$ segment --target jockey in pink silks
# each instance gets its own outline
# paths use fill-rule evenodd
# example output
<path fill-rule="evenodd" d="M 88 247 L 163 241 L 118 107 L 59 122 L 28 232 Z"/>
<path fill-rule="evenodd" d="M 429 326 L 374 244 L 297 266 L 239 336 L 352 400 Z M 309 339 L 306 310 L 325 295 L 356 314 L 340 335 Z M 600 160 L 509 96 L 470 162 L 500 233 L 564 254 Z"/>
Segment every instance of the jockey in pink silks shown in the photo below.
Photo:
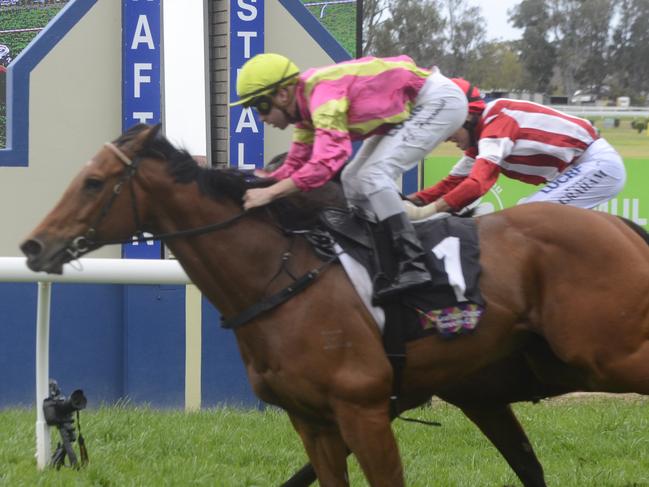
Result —
<path fill-rule="evenodd" d="M 402 173 L 412 168 L 434 148 L 453 134 L 465 121 L 468 111 L 468 96 L 456 83 L 442 75 L 436 67 L 428 69 L 419 67 L 407 56 L 384 58 L 367 57 L 323 67 L 309 69 L 301 73 L 293 62 L 280 54 L 264 53 L 251 58 L 241 69 L 237 81 L 238 104 L 255 108 L 264 122 L 280 129 L 295 125 L 293 140 L 284 164 L 273 172 L 265 175 L 278 181 L 269 187 L 249 189 L 244 196 L 244 209 L 251 209 L 298 191 L 308 191 L 323 185 L 342 170 L 341 180 L 348 203 L 373 211 L 389 231 L 399 268 L 398 275 L 393 282 L 376 292 L 377 297 L 385 298 L 430 281 L 430 276 L 424 262 L 425 255 L 412 224 L 405 213 L 397 182 Z M 354 139 L 365 141 L 350 163 Z"/>

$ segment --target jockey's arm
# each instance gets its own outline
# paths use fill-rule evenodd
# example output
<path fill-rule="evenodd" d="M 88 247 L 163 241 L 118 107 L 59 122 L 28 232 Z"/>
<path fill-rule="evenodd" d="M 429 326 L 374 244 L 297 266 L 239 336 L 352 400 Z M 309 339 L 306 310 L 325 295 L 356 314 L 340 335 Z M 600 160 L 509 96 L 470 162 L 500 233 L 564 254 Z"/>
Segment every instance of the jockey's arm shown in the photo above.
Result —
<path fill-rule="evenodd" d="M 469 174 L 463 181 L 441 198 L 445 204 L 437 203 L 437 211 L 445 211 L 452 210 L 457 211 L 463 208 L 488 192 L 497 180 L 500 173 L 500 166 L 486 159 L 478 158 Z"/>
<path fill-rule="evenodd" d="M 460 210 L 487 193 L 497 180 L 501 171 L 500 163 L 511 151 L 514 144 L 513 139 L 518 126 L 507 117 L 502 117 L 493 122 L 483 129 L 478 144 L 474 161 L 465 179 L 440 199 L 444 201 L 445 206 L 441 202 L 435 206 L 437 211 Z M 470 159 L 467 154 L 464 159 Z M 459 164 L 454 167 L 455 171 Z"/>
<path fill-rule="evenodd" d="M 263 206 L 277 199 L 299 191 L 299 190 L 292 178 L 285 178 L 268 187 L 262 188 L 253 188 L 247 190 L 243 198 L 243 206 L 245 210 L 249 210 L 253 208 Z"/>
<path fill-rule="evenodd" d="M 409 195 L 408 197 L 414 204 L 421 205 L 428 204 L 437 201 L 442 196 L 446 194 L 462 182 L 467 177 L 450 174 L 434 185 L 428 188 L 426 188 L 416 193 Z"/>
<path fill-rule="evenodd" d="M 298 153 L 303 163 L 293 171 L 285 176 L 291 178 L 299 190 L 308 191 L 324 185 L 336 175 L 347 161 L 352 152 L 351 137 L 348 125 L 348 101 L 344 94 L 330 90 L 326 84 L 323 86 L 316 84 L 309 97 L 310 121 L 296 124 L 291 149 L 300 147 L 309 148 L 309 152 L 305 151 Z"/>
<path fill-rule="evenodd" d="M 331 179 L 344 164 L 351 153 L 351 142 L 348 133 L 343 133 L 325 130 L 316 130 L 316 135 L 311 156 L 309 160 L 271 186 L 264 188 L 254 188 L 247 190 L 244 196 L 244 209 L 249 210 L 253 208 L 265 205 L 277 199 L 299 191 L 308 191 L 321 186 Z M 286 163 L 275 172 L 280 172 Z"/>
<path fill-rule="evenodd" d="M 308 191 L 320 187 L 332 179 L 341 169 L 349 158 L 352 152 L 351 138 L 348 132 L 317 128 L 311 158 L 301 167 L 290 176 L 301 191 Z"/>
<path fill-rule="evenodd" d="M 314 131 L 299 124 L 297 124 L 294 130 L 292 143 L 283 164 L 269 174 L 269 177 L 280 180 L 290 177 L 295 172 L 301 168 L 312 156 L 313 148 Z"/>
<path fill-rule="evenodd" d="M 441 197 L 448 193 L 465 180 L 472 170 L 475 160 L 473 157 L 476 154 L 470 154 L 468 150 L 463 157 L 455 164 L 447 176 L 436 184 L 430 187 L 408 196 L 409 200 L 418 205 L 429 204 L 438 200 L 441 207 L 443 201 L 439 201 Z M 447 211 L 448 209 L 438 209 L 438 211 Z"/>

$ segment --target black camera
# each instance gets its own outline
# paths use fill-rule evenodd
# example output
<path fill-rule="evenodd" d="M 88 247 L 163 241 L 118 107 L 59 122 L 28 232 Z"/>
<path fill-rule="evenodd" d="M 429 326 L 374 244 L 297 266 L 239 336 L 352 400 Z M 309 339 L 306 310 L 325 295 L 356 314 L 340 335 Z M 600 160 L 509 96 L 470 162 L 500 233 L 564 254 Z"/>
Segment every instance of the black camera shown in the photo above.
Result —
<path fill-rule="evenodd" d="M 50 378 L 49 387 L 49 395 L 43 402 L 43 412 L 47 424 L 58 428 L 61 438 L 56 450 L 52 456 L 51 464 L 58 469 L 65 464 L 65 457 L 69 458 L 71 468 L 78 468 L 88 463 L 88 455 L 84 439 L 81 433 L 79 421 L 79 411 L 85 408 L 87 404 L 87 400 L 82 390 L 77 389 L 67 398 L 62 394 L 57 382 Z M 77 440 L 73 416 L 77 412 L 77 426 L 79 430 L 78 438 L 81 460 L 81 465 L 78 461 L 72 445 Z"/>
<path fill-rule="evenodd" d="M 87 404 L 87 400 L 82 390 L 78 389 L 72 392 L 68 399 L 62 394 L 56 381 L 50 379 L 49 386 L 49 396 L 43 402 L 43 410 L 45 419 L 48 425 L 53 426 L 59 426 L 72 421 L 72 414 L 77 411 L 84 409 Z"/>

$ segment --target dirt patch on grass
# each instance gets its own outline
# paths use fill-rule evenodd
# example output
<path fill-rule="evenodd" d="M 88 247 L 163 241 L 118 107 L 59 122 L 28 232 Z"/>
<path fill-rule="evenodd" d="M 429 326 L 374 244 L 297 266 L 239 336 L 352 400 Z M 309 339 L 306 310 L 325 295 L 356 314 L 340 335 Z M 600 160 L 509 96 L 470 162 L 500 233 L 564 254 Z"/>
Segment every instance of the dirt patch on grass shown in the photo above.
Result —
<path fill-rule="evenodd" d="M 622 394 L 616 393 L 594 392 L 575 392 L 552 398 L 546 399 L 543 401 L 548 402 L 583 401 L 589 401 L 603 399 L 614 399 L 622 401 L 641 402 L 649 402 L 649 396 L 639 395 L 641 394 L 629 393 Z"/>

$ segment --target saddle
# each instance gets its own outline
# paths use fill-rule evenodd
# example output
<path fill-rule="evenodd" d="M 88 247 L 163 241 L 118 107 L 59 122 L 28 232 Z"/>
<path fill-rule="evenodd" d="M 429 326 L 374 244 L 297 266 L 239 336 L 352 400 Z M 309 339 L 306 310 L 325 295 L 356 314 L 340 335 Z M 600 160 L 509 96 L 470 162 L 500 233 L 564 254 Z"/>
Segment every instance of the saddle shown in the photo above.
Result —
<path fill-rule="evenodd" d="M 400 295 L 401 319 L 405 340 L 412 340 L 436 333 L 446 338 L 473 331 L 477 325 L 485 304 L 478 287 L 478 281 L 480 272 L 478 235 L 474 218 L 450 217 L 415 223 L 415 228 L 424 249 L 428 249 L 426 263 L 432 278 L 431 282 Z M 391 245 L 388 233 L 373 214 L 358 208 L 347 209 L 327 208 L 321 212 L 321 221 L 326 229 L 345 252 L 365 267 L 375 286 L 380 286 L 392 279 L 397 269 L 396 263 L 392 257 Z"/>

